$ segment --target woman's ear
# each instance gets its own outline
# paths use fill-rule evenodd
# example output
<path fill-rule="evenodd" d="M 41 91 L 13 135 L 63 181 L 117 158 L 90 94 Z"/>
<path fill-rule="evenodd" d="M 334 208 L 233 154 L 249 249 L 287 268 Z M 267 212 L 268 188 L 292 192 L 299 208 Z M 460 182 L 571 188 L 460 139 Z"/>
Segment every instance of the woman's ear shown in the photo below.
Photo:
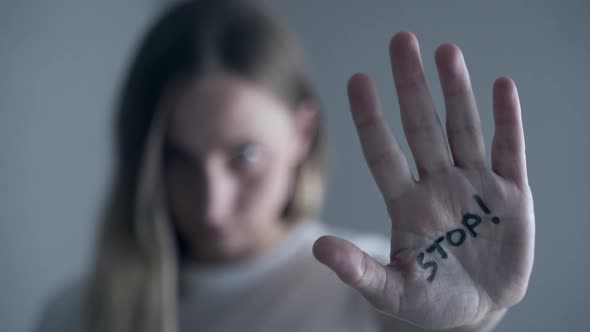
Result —
<path fill-rule="evenodd" d="M 319 106 L 316 101 L 309 100 L 305 100 L 298 105 L 294 115 L 295 119 L 295 129 L 297 138 L 296 141 L 296 154 L 297 152 L 296 160 L 298 164 L 304 160 L 308 154 L 318 129 Z"/>

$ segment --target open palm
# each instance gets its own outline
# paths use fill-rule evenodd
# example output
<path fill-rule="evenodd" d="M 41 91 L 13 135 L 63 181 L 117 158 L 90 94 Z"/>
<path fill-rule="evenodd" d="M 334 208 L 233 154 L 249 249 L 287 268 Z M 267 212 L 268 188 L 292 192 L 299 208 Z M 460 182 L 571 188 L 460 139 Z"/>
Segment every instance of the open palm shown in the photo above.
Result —
<path fill-rule="evenodd" d="M 384 120 L 373 84 L 365 74 L 356 74 L 349 80 L 348 91 L 351 110 L 366 161 L 385 201 L 392 224 L 391 260 L 388 265 L 381 264 L 346 240 L 331 236 L 320 237 L 314 245 L 314 256 L 335 271 L 343 281 L 359 290 L 379 311 L 423 327 L 446 328 L 476 324 L 490 314 L 507 308 L 519 302 L 525 294 L 532 267 L 534 246 L 534 221 L 533 202 L 527 178 L 523 131 L 518 97 L 515 84 L 505 76 L 496 80 L 493 91 L 495 130 L 492 145 L 492 165 L 488 167 L 480 121 L 467 70 L 460 49 L 452 44 L 440 45 L 435 56 L 446 108 L 446 131 L 451 152 L 449 157 L 446 139 L 425 81 L 418 43 L 413 33 L 402 32 L 393 37 L 390 46 L 391 63 L 404 131 L 418 170 L 419 180 L 413 179 L 408 162 Z"/>

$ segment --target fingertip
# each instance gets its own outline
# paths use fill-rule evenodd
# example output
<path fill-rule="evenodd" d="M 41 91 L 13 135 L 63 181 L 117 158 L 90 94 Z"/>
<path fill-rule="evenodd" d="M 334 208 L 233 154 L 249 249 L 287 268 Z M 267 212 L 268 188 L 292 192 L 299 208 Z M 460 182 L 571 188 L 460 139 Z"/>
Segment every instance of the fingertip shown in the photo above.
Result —
<path fill-rule="evenodd" d="M 313 243 L 312 250 L 313 255 L 318 259 L 320 258 L 321 254 L 322 246 L 321 239 L 326 236 L 323 236 L 319 238 Z"/>
<path fill-rule="evenodd" d="M 312 252 L 315 258 L 322 263 L 327 265 L 331 265 L 331 263 L 337 263 L 333 261 L 333 257 L 330 253 L 330 247 L 332 242 L 334 241 L 332 236 L 325 235 L 318 238 L 314 243 L 312 247 Z"/>
<path fill-rule="evenodd" d="M 349 93 L 352 92 L 358 91 L 359 88 L 361 88 L 368 83 L 370 83 L 370 78 L 366 73 L 358 72 L 351 76 L 348 82 L 347 86 Z"/>
<path fill-rule="evenodd" d="M 504 91 L 508 90 L 512 90 L 516 91 L 516 85 L 514 81 L 510 77 L 506 76 L 499 76 L 494 82 L 494 91 L 500 89 Z"/>
<path fill-rule="evenodd" d="M 393 53 L 395 50 L 403 48 L 404 45 L 412 44 L 413 43 L 417 44 L 418 43 L 416 35 L 414 33 L 407 31 L 400 31 L 393 36 L 390 41 L 389 46 L 390 51 Z"/>
<path fill-rule="evenodd" d="M 389 50 L 389 55 L 393 77 L 396 89 L 406 87 L 411 88 L 423 82 L 425 80 L 423 71 L 422 60 L 419 43 L 416 37 L 413 33 L 404 31 L 396 34 L 391 40 Z"/>
<path fill-rule="evenodd" d="M 493 89 L 493 93 L 494 109 L 499 118 L 497 119 L 501 120 L 510 115 L 516 108 L 516 110 L 520 109 L 520 105 L 517 88 L 515 83 L 510 77 L 506 76 L 501 76 L 494 81 Z"/>
<path fill-rule="evenodd" d="M 449 63 L 456 65 L 457 62 L 456 59 L 462 59 L 463 55 L 461 50 L 456 44 L 450 43 L 445 43 L 438 46 L 435 51 L 435 61 L 438 67 L 444 64 Z"/>
<path fill-rule="evenodd" d="M 440 44 L 435 51 L 435 61 L 438 72 L 442 90 L 445 95 L 458 95 L 467 96 L 473 92 L 471 92 L 469 75 L 466 67 L 464 58 L 461 49 L 456 44 L 450 43 Z"/>
<path fill-rule="evenodd" d="M 352 75 L 351 76 L 350 81 L 357 80 L 365 80 L 369 79 L 368 75 L 366 73 L 362 72 L 357 72 Z"/>
<path fill-rule="evenodd" d="M 314 243 L 312 248 L 314 256 L 318 261 L 334 271 L 339 278 L 344 282 L 352 286 L 359 286 L 363 276 L 362 269 L 366 267 L 361 265 L 364 253 L 355 245 L 347 240 L 335 236 L 325 235 L 317 239 Z"/>

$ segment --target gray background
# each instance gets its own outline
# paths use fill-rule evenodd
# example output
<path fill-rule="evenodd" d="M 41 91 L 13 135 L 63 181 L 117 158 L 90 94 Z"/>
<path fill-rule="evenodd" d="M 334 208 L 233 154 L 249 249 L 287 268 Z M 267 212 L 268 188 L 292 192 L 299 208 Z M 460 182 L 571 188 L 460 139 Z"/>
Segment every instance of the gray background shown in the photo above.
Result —
<path fill-rule="evenodd" d="M 590 55 L 590 5 L 583 1 L 444 1 L 434 1 L 268 0 L 307 48 L 311 67 L 325 107 L 331 148 L 331 170 L 327 202 L 323 216 L 330 223 L 389 234 L 388 219 L 380 197 L 364 163 L 347 108 L 345 89 L 347 78 L 356 71 L 366 71 L 375 78 L 391 125 L 407 152 L 400 125 L 387 56 L 387 45 L 392 33 L 403 29 L 415 32 L 420 40 L 426 73 L 437 105 L 443 105 L 433 62 L 433 49 L 442 42 L 454 42 L 463 49 L 476 93 L 489 150 L 493 129 L 491 90 L 494 78 L 509 74 L 518 84 L 523 111 L 530 181 L 535 200 L 537 228 L 535 264 L 529 290 L 524 301 L 511 310 L 497 331 L 580 331 L 588 328 L 589 269 L 590 231 L 590 181 L 587 173 L 590 166 L 589 101 Z M 0 1 L 0 216 L 0 330 L 17 332 L 30 330 L 47 296 L 57 287 L 85 270 L 92 246 L 95 217 L 110 174 L 109 127 L 113 98 L 128 56 L 142 30 L 164 1 L 11 1 Z"/>

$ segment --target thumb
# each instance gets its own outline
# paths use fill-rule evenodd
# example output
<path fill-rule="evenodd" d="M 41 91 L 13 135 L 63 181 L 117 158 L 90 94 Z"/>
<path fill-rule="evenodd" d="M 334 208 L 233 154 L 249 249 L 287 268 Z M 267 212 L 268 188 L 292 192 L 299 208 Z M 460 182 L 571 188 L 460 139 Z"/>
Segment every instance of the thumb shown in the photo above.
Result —
<path fill-rule="evenodd" d="M 390 289 L 390 287 L 399 287 L 398 278 L 395 278 L 395 273 L 361 250 L 354 244 L 344 239 L 329 235 L 325 235 L 316 240 L 313 246 L 313 253 L 316 259 L 334 271 L 343 282 L 355 288 L 378 309 L 383 309 L 387 307 L 388 311 L 398 309 L 396 298 L 399 299 L 398 289 Z"/>

